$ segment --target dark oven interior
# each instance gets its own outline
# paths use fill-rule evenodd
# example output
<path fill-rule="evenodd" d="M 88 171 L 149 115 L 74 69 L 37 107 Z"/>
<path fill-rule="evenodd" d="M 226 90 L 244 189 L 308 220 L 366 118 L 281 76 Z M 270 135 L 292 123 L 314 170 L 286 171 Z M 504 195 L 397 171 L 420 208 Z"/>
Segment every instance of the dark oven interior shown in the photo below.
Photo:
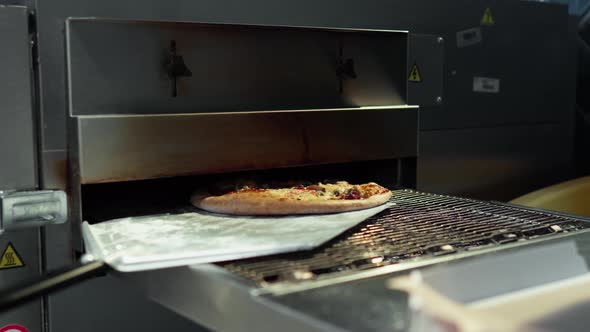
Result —
<path fill-rule="evenodd" d="M 352 163 L 320 165 L 239 172 L 176 177 L 134 181 L 92 184 L 85 184 L 81 186 L 81 192 L 82 220 L 94 223 L 124 217 L 180 212 L 192 209 L 189 200 L 192 193 L 196 190 L 210 187 L 214 184 L 222 182 L 239 184 L 244 181 L 254 181 L 260 183 L 264 183 L 268 181 L 306 181 L 310 182 L 346 180 L 352 183 L 361 183 L 373 181 L 389 188 L 413 188 L 415 184 L 415 158 L 410 158 L 356 162 Z"/>

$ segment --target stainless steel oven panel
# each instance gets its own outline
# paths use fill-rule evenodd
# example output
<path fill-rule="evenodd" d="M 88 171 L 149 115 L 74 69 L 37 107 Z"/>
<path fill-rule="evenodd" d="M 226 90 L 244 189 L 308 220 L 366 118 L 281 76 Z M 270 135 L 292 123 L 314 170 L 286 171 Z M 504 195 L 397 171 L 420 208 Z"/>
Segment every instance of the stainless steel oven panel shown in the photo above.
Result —
<path fill-rule="evenodd" d="M 93 19 L 69 19 L 67 23 L 68 73 L 71 115 L 178 113 L 350 107 L 367 106 L 406 105 L 406 70 L 408 39 L 406 31 L 336 29 L 170 22 Z"/>
<path fill-rule="evenodd" d="M 270 112 L 177 114 L 173 115 L 147 115 L 81 116 L 73 119 L 72 156 L 74 176 L 78 175 L 81 183 L 111 182 L 193 174 L 201 174 L 317 164 L 416 157 L 417 150 L 418 111 L 416 107 L 398 107 Z"/>

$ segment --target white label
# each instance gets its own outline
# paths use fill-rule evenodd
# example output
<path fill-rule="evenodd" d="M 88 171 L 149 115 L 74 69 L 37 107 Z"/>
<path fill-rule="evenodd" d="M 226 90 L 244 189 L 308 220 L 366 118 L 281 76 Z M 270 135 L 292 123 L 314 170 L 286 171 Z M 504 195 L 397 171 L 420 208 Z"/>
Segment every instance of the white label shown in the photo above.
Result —
<path fill-rule="evenodd" d="M 482 41 L 481 29 L 479 27 L 470 29 L 460 31 L 456 33 L 457 45 L 458 48 L 461 48 L 477 44 Z"/>
<path fill-rule="evenodd" d="M 495 78 L 479 77 L 474 77 L 473 82 L 473 91 L 475 92 L 492 93 L 499 93 L 500 89 L 500 79 Z"/>

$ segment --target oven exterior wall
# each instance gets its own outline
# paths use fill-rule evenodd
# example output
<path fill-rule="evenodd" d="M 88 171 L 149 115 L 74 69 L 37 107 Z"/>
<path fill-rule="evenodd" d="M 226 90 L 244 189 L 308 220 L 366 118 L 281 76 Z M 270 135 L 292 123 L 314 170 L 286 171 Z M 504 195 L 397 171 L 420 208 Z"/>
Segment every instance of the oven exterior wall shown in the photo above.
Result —
<path fill-rule="evenodd" d="M 442 184 L 431 178 L 441 167 L 437 145 L 457 138 L 457 130 L 465 128 L 464 139 L 469 139 L 469 132 L 479 132 L 481 136 L 496 137 L 492 128 L 510 125 L 513 131 L 531 129 L 536 132 L 543 132 L 543 126 L 553 125 L 556 130 L 527 141 L 536 147 L 530 157 L 540 164 L 551 161 L 566 167 L 570 157 L 569 119 L 573 116 L 573 71 L 572 56 L 562 49 L 564 45 L 559 41 L 564 35 L 562 21 L 567 18 L 566 6 L 508 1 L 388 1 L 382 0 L 360 1 L 270 1 L 256 0 L 247 2 L 223 1 L 193 1 L 185 0 L 164 2 L 155 0 L 105 1 L 38 0 L 33 1 L 0 1 L 4 4 L 24 4 L 35 10 L 37 23 L 40 62 L 39 85 L 41 152 L 39 165 L 41 176 L 39 180 L 42 188 L 66 188 L 66 118 L 67 114 L 65 72 L 64 26 L 66 17 L 88 16 L 136 19 L 170 20 L 363 28 L 406 29 L 420 33 L 441 34 L 445 40 L 445 60 L 443 105 L 423 108 L 421 115 L 424 132 L 421 145 L 423 151 L 418 162 L 418 184 L 421 189 L 452 193 L 457 187 L 453 184 L 462 179 L 458 171 L 446 177 Z M 45 252 L 49 269 L 65 265 L 73 260 L 69 226 L 47 227 Z M 53 331 L 79 330 L 70 320 L 67 308 L 81 302 L 79 298 L 66 291 L 49 299 L 49 328 Z M 502 73 L 501 93 L 496 96 L 478 95 L 463 100 L 464 93 L 469 93 L 473 75 L 496 76 L 500 67 L 489 73 L 480 71 L 490 64 L 499 66 L 500 62 L 509 63 Z M 484 40 L 481 44 L 460 49 L 456 47 L 456 32 L 479 26 L 483 12 L 488 5 L 492 10 L 496 25 L 481 27 Z M 110 310 L 119 312 L 129 320 L 140 319 L 148 305 L 136 300 L 135 315 L 125 311 L 125 301 L 109 301 Z M 112 296 L 113 288 L 105 283 L 98 282 L 79 286 L 90 288 L 80 293 Z M 499 151 L 501 142 L 487 142 L 493 146 L 488 149 L 478 149 L 475 144 L 463 150 L 466 158 L 489 151 Z M 507 42 L 498 37 L 502 31 L 511 33 L 521 45 L 515 49 L 499 45 Z M 87 312 L 100 311 L 104 304 L 100 299 L 83 297 Z M 538 52 L 538 37 L 551 35 L 550 52 Z M 537 71 L 549 63 L 551 68 L 562 66 L 564 70 L 550 74 Z M 538 151 L 549 142 L 562 142 L 558 148 Z M 172 329 L 175 320 L 171 318 L 156 322 Z M 538 99 L 539 84 L 543 84 L 549 93 Z M 505 82 L 510 82 L 510 77 L 514 78 L 512 88 L 505 91 Z M 522 78 L 528 78 L 530 85 L 518 86 Z M 535 176 L 537 180 L 548 181 L 546 174 Z M 551 83 L 545 80 L 552 75 L 559 77 Z M 490 175 L 503 170 L 489 169 Z M 519 61 L 508 62 L 509 55 Z M 495 38 L 496 45 L 486 42 Z M 478 191 L 468 191 L 466 196 Z M 519 176 L 531 176 L 521 172 Z M 507 159 L 508 163 L 519 161 Z M 424 175 L 425 169 L 432 173 Z"/>
<path fill-rule="evenodd" d="M 546 123 L 537 125 L 531 124 L 484 128 L 474 128 L 422 131 L 420 137 L 421 155 L 418 159 L 417 172 L 417 187 L 423 191 L 437 193 L 450 193 L 459 196 L 489 200 L 509 201 L 521 193 L 525 193 L 543 183 L 550 184 L 563 180 L 571 170 L 570 164 L 566 162 L 571 156 L 571 147 L 565 144 L 571 141 L 569 125 L 565 124 Z"/>
<path fill-rule="evenodd" d="M 2 47 L 0 54 L 0 72 L 2 76 L 0 83 L 0 154 L 2 161 L 0 168 L 0 190 L 29 190 L 37 187 L 36 151 L 36 136 L 33 109 L 33 94 L 31 44 L 28 22 L 28 10 L 24 7 L 10 6 L 12 7 L 0 7 L 0 43 Z"/>
<path fill-rule="evenodd" d="M 4 288 L 8 288 L 12 285 L 16 285 L 26 280 L 31 280 L 40 276 L 41 270 L 41 263 L 40 258 L 41 254 L 39 230 L 35 229 L 28 229 L 17 231 L 8 231 L 0 235 L 0 255 L 2 255 L 10 244 L 13 247 L 23 265 L 19 266 L 18 260 L 14 268 L 0 269 L 0 287 Z M 16 324 L 27 328 L 29 332 L 43 332 L 44 321 L 42 309 L 43 305 L 42 300 L 38 299 L 14 308 L 4 312 L 0 313 L 0 328 L 9 325 Z"/>
<path fill-rule="evenodd" d="M 0 190 L 33 190 L 37 188 L 36 148 L 35 123 L 33 109 L 33 93 L 31 45 L 29 34 L 29 15 L 27 7 L 9 6 L 0 6 L 0 43 L 2 51 L 0 53 L 0 166 Z M 39 230 L 34 228 L 15 231 L 6 231 L 0 234 L 0 258 L 3 257 L 9 245 L 15 250 L 19 260 L 14 261 L 14 265 L 5 260 L 0 260 L 0 284 L 2 288 L 17 284 L 23 280 L 39 277 L 41 270 L 40 241 Z M 43 324 L 42 315 L 42 300 L 37 300 L 4 312 L 0 313 L 0 328 L 13 324 L 24 326 L 31 332 L 41 332 Z M 17 258 L 12 253 L 12 258 Z"/>
<path fill-rule="evenodd" d="M 524 6 L 520 4 L 509 5 L 500 3 L 487 4 L 491 9 L 496 24 L 480 26 L 481 41 L 472 45 L 459 47 L 456 40 L 463 34 L 458 33 L 452 41 L 447 41 L 447 50 L 445 54 L 444 105 L 441 110 L 430 107 L 422 108 L 421 117 L 420 156 L 417 169 L 419 190 L 457 195 L 480 199 L 508 201 L 527 193 L 574 177 L 573 155 L 577 57 L 576 19 L 568 16 L 566 7 Z M 499 93 L 474 91 L 474 77 L 499 78 Z"/>

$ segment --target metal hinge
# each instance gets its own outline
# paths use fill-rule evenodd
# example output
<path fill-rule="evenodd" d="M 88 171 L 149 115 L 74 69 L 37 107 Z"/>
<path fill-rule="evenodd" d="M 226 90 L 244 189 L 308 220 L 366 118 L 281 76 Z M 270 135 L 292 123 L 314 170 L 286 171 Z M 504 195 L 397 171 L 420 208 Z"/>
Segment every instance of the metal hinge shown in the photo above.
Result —
<path fill-rule="evenodd" d="M 10 230 L 41 226 L 49 224 L 57 224 L 66 223 L 68 214 L 67 205 L 67 197 L 64 191 L 57 191 L 46 190 L 42 191 L 0 191 L 0 234 L 6 230 Z"/>

